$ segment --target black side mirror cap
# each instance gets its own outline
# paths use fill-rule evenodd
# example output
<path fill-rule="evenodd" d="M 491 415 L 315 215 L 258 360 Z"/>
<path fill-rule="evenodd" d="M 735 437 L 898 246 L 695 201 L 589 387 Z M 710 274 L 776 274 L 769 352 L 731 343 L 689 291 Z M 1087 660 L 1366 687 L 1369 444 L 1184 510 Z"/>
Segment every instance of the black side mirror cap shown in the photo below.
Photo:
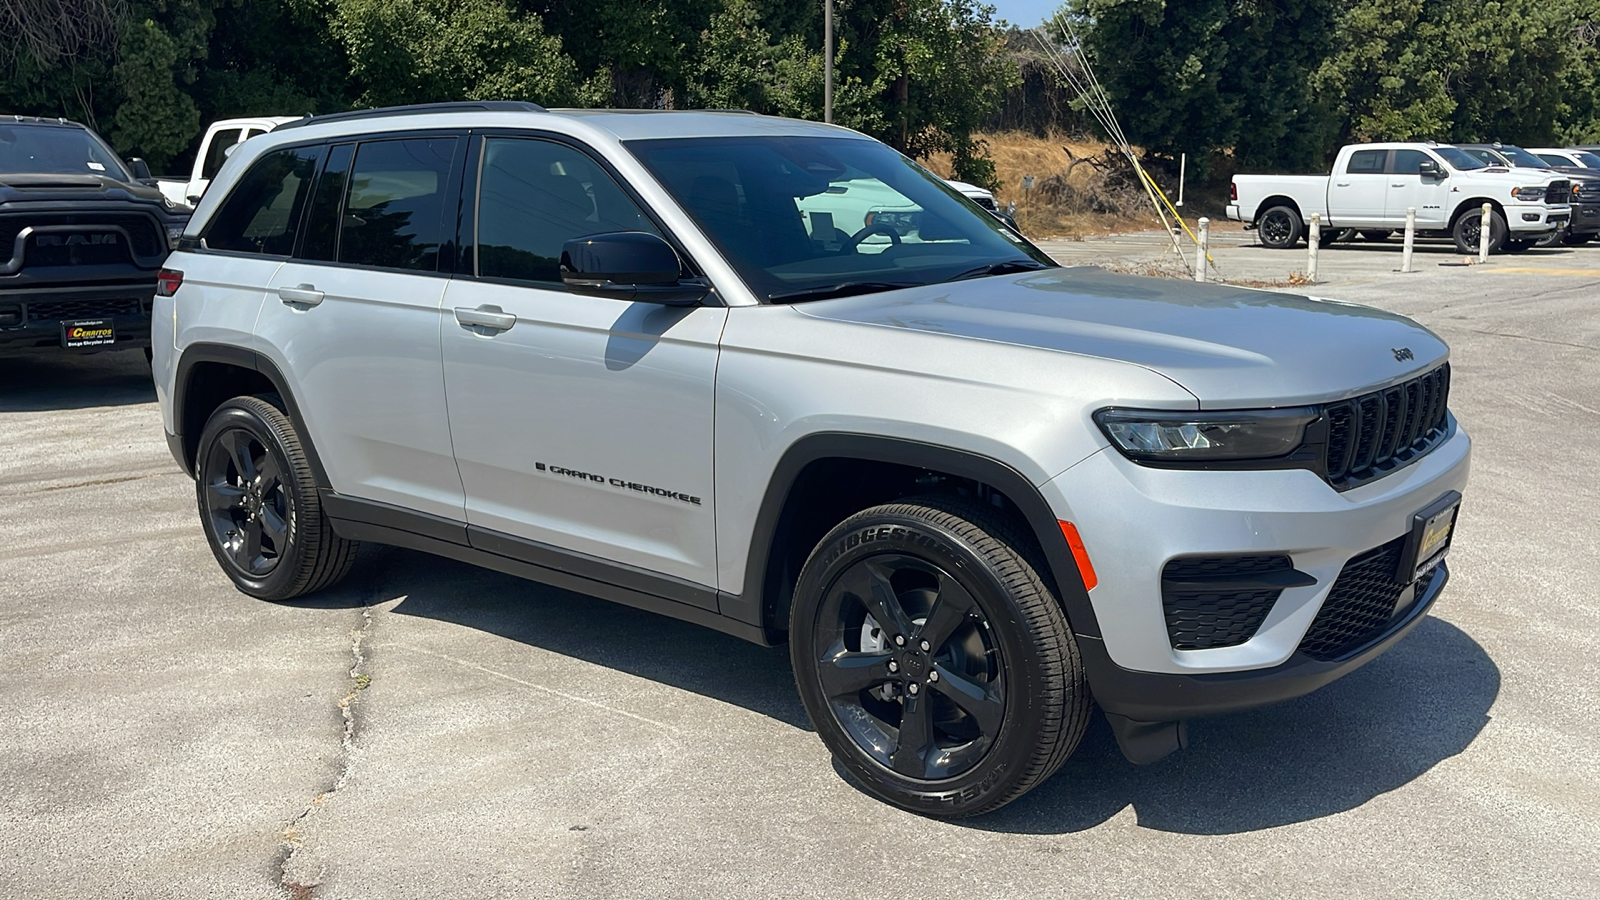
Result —
<path fill-rule="evenodd" d="M 135 157 L 126 160 L 137 180 L 144 181 L 152 179 L 152 175 L 149 167 L 147 163 L 143 158 Z"/>
<path fill-rule="evenodd" d="M 708 285 L 680 279 L 681 262 L 674 249 L 662 237 L 644 232 L 614 232 L 592 235 L 567 241 L 564 245 L 560 261 L 560 272 L 563 282 L 572 293 L 631 301 L 649 302 L 672 306 L 691 306 L 700 303 L 709 293 Z"/>

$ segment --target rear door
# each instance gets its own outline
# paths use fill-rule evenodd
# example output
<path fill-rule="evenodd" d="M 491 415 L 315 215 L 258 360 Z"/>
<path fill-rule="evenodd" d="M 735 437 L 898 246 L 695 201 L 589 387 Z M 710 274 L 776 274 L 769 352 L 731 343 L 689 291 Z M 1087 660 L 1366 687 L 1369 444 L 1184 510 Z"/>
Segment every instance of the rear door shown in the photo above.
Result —
<path fill-rule="evenodd" d="M 1343 172 L 1334 172 L 1329 183 L 1328 206 L 1330 218 L 1341 227 L 1382 226 L 1385 222 L 1386 197 L 1389 180 L 1387 172 L 1388 149 L 1360 149 L 1352 152 Z"/>
<path fill-rule="evenodd" d="M 712 461 L 714 381 L 725 307 L 677 308 L 569 293 L 560 280 L 558 261 L 565 241 L 591 234 L 624 231 L 663 232 L 597 158 L 579 146 L 551 138 L 506 134 L 481 137 L 476 191 L 468 200 L 464 242 L 472 251 L 467 267 L 447 288 L 443 332 L 444 379 L 456 459 L 466 494 L 466 514 L 474 547 L 559 567 L 578 564 L 586 556 L 641 570 L 646 590 L 716 609 Z M 487 315 L 505 323 L 494 328 L 477 323 Z"/>
<path fill-rule="evenodd" d="M 1446 208 L 1450 189 L 1448 179 L 1435 176 L 1426 176 L 1421 173 L 1421 163 L 1432 161 L 1442 174 L 1450 171 L 1439 161 L 1421 149 L 1396 149 L 1392 153 L 1389 165 L 1389 182 L 1386 196 L 1385 221 L 1391 228 L 1404 229 L 1408 207 L 1416 209 L 1417 227 L 1425 229 L 1446 227 L 1447 219 Z"/>
<path fill-rule="evenodd" d="M 459 522 L 463 519 L 462 490 L 450 446 L 439 342 L 440 306 L 448 276 L 439 263 L 447 224 L 453 236 L 464 136 L 440 133 L 376 138 L 330 146 L 296 255 L 279 269 L 270 282 L 256 331 L 282 363 L 333 489 L 348 496 L 381 502 Z"/>

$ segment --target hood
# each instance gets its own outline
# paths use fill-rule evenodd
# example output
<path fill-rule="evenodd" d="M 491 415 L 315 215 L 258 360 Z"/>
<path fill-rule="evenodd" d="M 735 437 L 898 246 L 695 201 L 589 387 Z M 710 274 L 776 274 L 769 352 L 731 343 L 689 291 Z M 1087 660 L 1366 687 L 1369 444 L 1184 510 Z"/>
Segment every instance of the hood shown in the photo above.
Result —
<path fill-rule="evenodd" d="M 159 188 L 135 182 L 125 182 L 108 176 L 86 173 L 57 174 L 47 173 L 0 173 L 0 202 L 27 200 L 68 200 L 113 199 L 151 202 L 164 209 L 169 208 Z"/>
<path fill-rule="evenodd" d="M 1139 365 L 1166 376 L 1199 398 L 1202 409 L 1289 406 L 1346 398 L 1401 381 L 1429 369 L 1447 357 L 1449 349 L 1436 335 L 1405 317 L 1358 305 L 1246 288 L 1112 274 L 1095 267 L 1075 267 L 968 280 L 802 304 L 796 310 L 815 317 L 1091 356 Z"/>
<path fill-rule="evenodd" d="M 1509 187 L 1528 186 L 1547 186 L 1552 182 L 1569 180 L 1568 176 L 1550 169 L 1512 168 L 1501 166 L 1492 166 L 1487 168 L 1462 172 L 1454 170 L 1452 174 L 1478 181 L 1504 184 Z"/>

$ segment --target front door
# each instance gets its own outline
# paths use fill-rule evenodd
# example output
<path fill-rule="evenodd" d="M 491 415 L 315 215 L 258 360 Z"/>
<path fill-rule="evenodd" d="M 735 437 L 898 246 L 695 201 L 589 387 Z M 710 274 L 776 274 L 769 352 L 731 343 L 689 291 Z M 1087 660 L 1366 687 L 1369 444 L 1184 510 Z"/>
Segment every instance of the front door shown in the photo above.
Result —
<path fill-rule="evenodd" d="M 1344 172 L 1336 172 L 1330 177 L 1328 200 L 1329 216 L 1338 227 L 1380 226 L 1384 223 L 1386 195 L 1389 175 L 1385 172 L 1389 150 L 1372 149 L 1353 151 Z"/>
<path fill-rule="evenodd" d="M 1416 221 L 1418 229 L 1443 229 L 1447 224 L 1448 179 L 1437 176 L 1421 174 L 1421 163 L 1433 161 L 1441 174 L 1449 170 L 1440 162 L 1422 150 L 1410 149 L 1399 149 L 1394 151 L 1389 174 L 1385 216 L 1386 224 L 1395 229 L 1404 229 L 1407 208 L 1416 209 Z"/>
<path fill-rule="evenodd" d="M 314 193 L 299 251 L 271 279 L 256 331 L 288 362 L 283 367 L 333 489 L 344 495 L 385 503 L 461 522 L 464 518 L 462 490 L 452 455 L 445 404 L 440 345 L 441 304 L 448 278 L 439 272 L 439 251 L 447 214 L 453 232 L 456 193 L 450 180 L 455 158 L 465 139 L 447 135 L 369 141 L 332 147 Z"/>
<path fill-rule="evenodd" d="M 678 308 L 567 293 L 558 274 L 561 247 L 567 240 L 595 233 L 660 230 L 596 160 L 571 144 L 529 137 L 491 136 L 482 139 L 475 222 L 464 239 L 474 247 L 472 277 L 457 277 L 446 289 L 443 353 L 450 426 L 474 545 L 506 555 L 593 557 L 708 589 L 716 585 L 712 458 L 714 381 L 725 308 Z M 701 606 L 715 607 L 714 592 L 696 589 L 680 593 Z"/>

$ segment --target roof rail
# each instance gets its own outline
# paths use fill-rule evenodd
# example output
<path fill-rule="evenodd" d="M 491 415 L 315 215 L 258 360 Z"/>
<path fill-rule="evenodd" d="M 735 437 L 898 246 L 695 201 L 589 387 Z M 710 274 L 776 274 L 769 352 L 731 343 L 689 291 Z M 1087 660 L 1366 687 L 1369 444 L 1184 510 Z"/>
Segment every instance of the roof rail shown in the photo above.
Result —
<path fill-rule="evenodd" d="M 418 104 L 365 109 L 305 117 L 279 126 L 278 131 L 313 124 L 384 117 L 472 111 L 481 112 L 546 112 L 545 108 L 531 102 L 517 101 L 488 100 L 484 101 L 458 101 Z"/>

